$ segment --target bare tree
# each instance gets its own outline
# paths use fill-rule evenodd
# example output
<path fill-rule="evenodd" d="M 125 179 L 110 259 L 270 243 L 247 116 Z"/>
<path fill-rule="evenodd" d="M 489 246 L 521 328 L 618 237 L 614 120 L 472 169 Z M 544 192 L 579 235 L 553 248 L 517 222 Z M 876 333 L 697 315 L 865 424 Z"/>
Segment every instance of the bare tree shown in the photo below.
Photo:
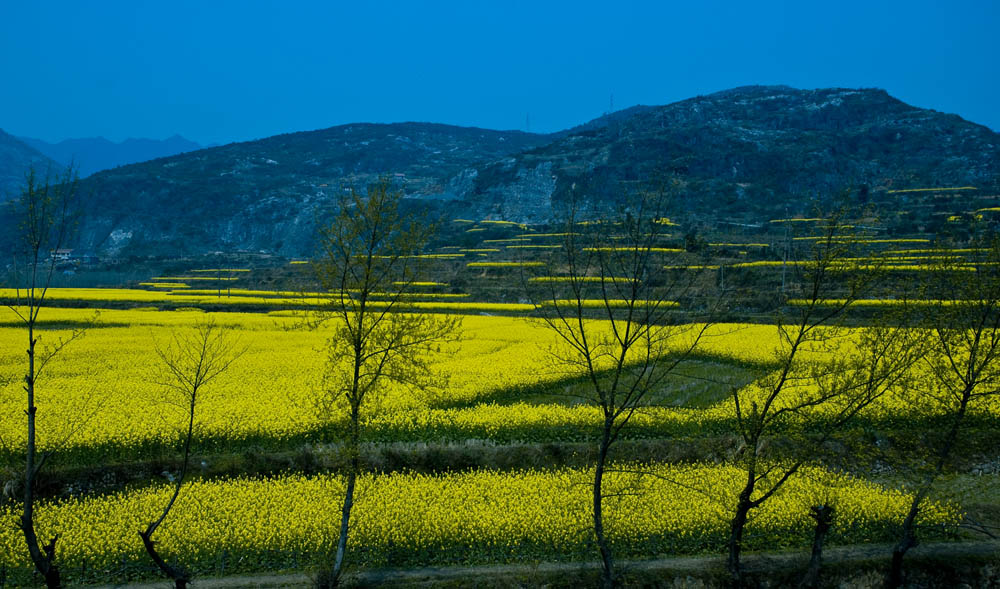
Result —
<path fill-rule="evenodd" d="M 1000 239 L 995 235 L 973 239 L 967 256 L 944 255 L 929 274 L 924 296 L 935 303 L 927 308 L 926 320 L 929 351 L 925 358 L 930 380 L 919 389 L 920 398 L 913 401 L 927 406 L 929 400 L 936 405 L 947 426 L 943 438 L 929 443 L 932 466 L 923 473 L 902 526 L 899 542 L 894 546 L 887 584 L 891 588 L 899 587 L 903 581 L 902 562 L 907 551 L 918 544 L 916 522 L 923 504 L 959 443 L 959 433 L 971 410 L 986 397 L 1000 393 Z"/>
<path fill-rule="evenodd" d="M 228 330 L 219 326 L 212 319 L 197 324 L 194 333 L 175 333 L 171 342 L 165 347 L 156 350 L 161 362 L 161 372 L 158 383 L 167 391 L 166 402 L 184 411 L 186 427 L 182 436 L 182 461 L 179 474 L 171 478 L 174 488 L 172 493 L 157 519 L 149 523 L 144 530 L 138 532 L 147 553 L 164 575 L 173 580 L 177 589 L 184 589 L 191 580 L 191 573 L 179 565 L 166 562 L 155 547 L 154 534 L 168 516 L 179 496 L 188 471 L 196 422 L 197 407 L 203 400 L 208 385 L 230 368 L 244 351 Z"/>
<path fill-rule="evenodd" d="M 667 221 L 661 216 L 668 195 L 663 191 L 638 195 L 634 206 L 615 219 L 577 223 L 575 206 L 570 208 L 566 219 L 563 246 L 553 259 L 561 276 L 534 277 L 524 281 L 526 290 L 538 309 L 541 320 L 562 342 L 552 352 L 557 363 L 574 374 L 583 374 L 587 383 L 579 397 L 601 409 L 602 421 L 591 487 L 593 531 L 602 563 L 601 586 L 608 588 L 620 583 L 605 526 L 604 501 L 609 495 L 604 479 L 609 467 L 610 450 L 637 412 L 661 399 L 654 398 L 670 374 L 691 354 L 709 325 L 689 323 L 690 313 L 681 312 L 675 301 L 693 294 L 697 282 L 691 273 L 666 270 L 666 260 L 674 254 L 664 244 Z"/>
<path fill-rule="evenodd" d="M 22 508 L 20 523 L 32 563 L 49 588 L 61 587 L 61 577 L 56 562 L 57 535 L 41 546 L 36 532 L 34 515 L 37 478 L 50 453 L 40 453 L 37 446 L 38 409 L 36 403 L 39 383 L 52 359 L 69 343 L 82 335 L 83 330 L 76 330 L 68 337 L 48 346 L 39 346 L 39 317 L 56 268 L 58 253 L 68 241 L 74 226 L 73 215 L 77 190 L 77 176 L 71 166 L 61 177 L 40 179 L 33 168 L 28 171 L 24 187 L 15 208 L 20 224 L 13 253 L 14 265 L 15 298 L 9 308 L 24 326 L 27 338 L 27 363 L 23 389 L 25 394 L 26 436 Z"/>
<path fill-rule="evenodd" d="M 830 439 L 842 431 L 856 415 L 894 389 L 903 388 L 922 352 L 920 334 L 910 329 L 897 329 L 909 307 L 903 303 L 866 327 L 848 331 L 840 324 L 859 297 L 874 293 L 883 275 L 878 260 L 862 256 L 860 239 L 841 232 L 843 220 L 839 214 L 825 221 L 825 235 L 811 246 L 810 256 L 804 263 L 798 285 L 800 292 L 792 322 L 780 318 L 777 325 L 779 344 L 770 369 L 749 386 L 732 390 L 732 400 L 741 444 L 732 461 L 745 472 L 745 481 L 739 492 L 730 522 L 727 567 L 733 586 L 743 585 L 741 558 L 744 533 L 751 512 L 772 498 Z M 772 457 L 768 451 L 768 439 L 778 434 L 795 436 L 799 454 L 791 460 Z M 795 434 L 789 425 L 807 423 L 809 435 Z M 816 514 L 822 524 L 824 513 Z"/>
<path fill-rule="evenodd" d="M 440 378 L 432 369 L 432 352 L 443 342 L 455 338 L 461 321 L 455 317 L 410 312 L 405 295 L 410 292 L 422 269 L 421 252 L 434 228 L 401 210 L 402 192 L 394 190 L 384 178 L 364 193 L 351 189 L 341 197 L 337 217 L 321 230 L 320 253 L 313 266 L 319 285 L 331 295 L 318 320 L 332 325 L 333 333 L 328 342 L 328 369 L 323 393 L 317 400 L 317 408 L 324 418 L 347 423 L 344 444 L 347 460 L 346 487 L 341 512 L 341 525 L 335 558 L 328 577 L 320 583 L 337 586 L 344 566 L 357 479 L 361 468 L 360 455 L 361 429 L 368 413 L 377 409 L 378 400 L 391 385 L 424 391 L 440 384 Z"/>

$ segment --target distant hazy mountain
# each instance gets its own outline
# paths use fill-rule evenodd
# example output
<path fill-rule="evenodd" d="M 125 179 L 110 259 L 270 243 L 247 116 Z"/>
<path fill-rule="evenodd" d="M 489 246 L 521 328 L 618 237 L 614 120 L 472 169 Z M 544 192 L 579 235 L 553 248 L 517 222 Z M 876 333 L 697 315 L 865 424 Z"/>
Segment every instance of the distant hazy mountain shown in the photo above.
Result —
<path fill-rule="evenodd" d="M 47 173 L 58 175 L 63 171 L 64 167 L 16 138 L 0 130 L 0 202 L 9 200 L 19 195 L 23 184 L 26 172 L 30 166 L 34 165 L 39 174 L 43 176 Z"/>
<path fill-rule="evenodd" d="M 203 147 L 178 135 L 161 140 L 138 138 L 130 138 L 118 143 L 113 142 L 103 137 L 74 139 L 68 139 L 55 143 L 27 137 L 18 137 L 23 142 L 56 161 L 69 166 L 71 161 L 78 167 L 80 176 L 85 177 L 102 170 L 197 150 Z"/>

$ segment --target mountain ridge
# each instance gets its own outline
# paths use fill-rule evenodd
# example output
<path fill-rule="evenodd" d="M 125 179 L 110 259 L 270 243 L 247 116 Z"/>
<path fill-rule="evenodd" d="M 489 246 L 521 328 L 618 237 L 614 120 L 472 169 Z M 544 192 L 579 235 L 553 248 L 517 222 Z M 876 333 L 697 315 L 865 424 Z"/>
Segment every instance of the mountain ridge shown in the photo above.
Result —
<path fill-rule="evenodd" d="M 99 172 L 81 182 L 82 193 L 89 194 L 81 224 L 80 247 L 122 256 L 202 253 L 210 251 L 265 251 L 288 256 L 311 255 L 315 220 L 344 186 L 362 187 L 386 175 L 404 191 L 409 202 L 437 210 L 436 214 L 528 222 L 548 222 L 562 204 L 577 199 L 584 215 L 598 214 L 628 197 L 623 186 L 638 186 L 669 175 L 680 191 L 671 215 L 683 219 L 731 218 L 759 222 L 777 215 L 806 213 L 846 187 L 862 187 L 864 193 L 886 194 L 890 188 L 977 185 L 988 191 L 1000 186 L 1000 134 L 957 116 L 909 106 L 880 89 L 835 88 L 799 90 L 786 86 L 744 86 L 658 106 L 638 106 L 608 114 L 567 130 L 550 134 L 502 131 L 428 123 L 355 123 L 209 148 Z"/>
<path fill-rule="evenodd" d="M 551 210 L 551 203 L 575 198 L 590 202 L 620 195 L 622 183 L 653 179 L 657 174 L 677 176 L 686 192 L 700 197 L 688 200 L 688 212 L 708 213 L 722 207 L 739 214 L 760 212 L 760 203 L 783 202 L 794 212 L 807 213 L 808 207 L 794 206 L 794 198 L 813 202 L 849 186 L 887 187 L 891 184 L 996 186 L 1000 171 L 1000 135 L 985 127 L 949 114 L 909 106 L 880 89 L 837 88 L 798 91 L 786 86 L 750 86 L 731 89 L 643 110 L 617 124 L 562 137 L 544 147 L 475 170 L 476 182 L 461 196 L 474 209 L 521 222 Z M 514 207 L 503 195 L 513 193 L 534 195 L 529 202 Z M 543 167 L 549 178 L 546 188 L 532 180 Z"/>

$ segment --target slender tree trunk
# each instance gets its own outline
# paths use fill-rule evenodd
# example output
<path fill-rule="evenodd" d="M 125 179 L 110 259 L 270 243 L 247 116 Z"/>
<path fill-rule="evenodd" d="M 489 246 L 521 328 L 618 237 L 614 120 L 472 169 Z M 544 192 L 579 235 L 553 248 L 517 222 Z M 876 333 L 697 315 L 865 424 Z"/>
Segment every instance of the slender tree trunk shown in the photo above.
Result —
<path fill-rule="evenodd" d="M 809 589 L 817 586 L 819 579 L 819 574 L 822 561 L 822 553 L 824 540 L 833 522 L 835 511 L 832 506 L 824 504 L 810 508 L 810 514 L 816 522 L 811 556 L 807 572 L 799 586 L 802 589 Z"/>
<path fill-rule="evenodd" d="M 27 440 L 23 508 L 20 525 L 25 536 L 29 554 L 36 569 L 43 577 L 48 589 L 58 589 L 61 585 L 60 573 L 54 562 L 57 537 L 53 537 L 47 546 L 40 547 L 34 525 L 34 481 L 36 473 L 36 416 L 37 408 L 34 403 L 35 385 L 35 349 L 37 341 L 34 336 L 34 309 L 29 306 L 28 334 L 29 338 L 29 369 L 25 379 L 25 391 L 27 395 Z"/>
<path fill-rule="evenodd" d="M 912 500 L 910 508 L 904 521 L 901 539 L 895 546 L 893 550 L 889 574 L 886 584 L 888 588 L 895 589 L 901 586 L 903 581 L 903 575 L 902 566 L 904 557 L 908 550 L 918 545 L 919 542 L 915 534 L 915 521 L 923 501 L 926 497 L 934 480 L 940 475 L 957 439 L 958 434 L 971 397 L 971 390 L 967 388 L 963 393 L 962 399 L 954 420 L 939 454 L 935 469 L 925 479 L 921 487 Z"/>
<path fill-rule="evenodd" d="M 610 445 L 611 424 L 606 422 L 599 449 L 593 484 L 593 519 L 595 535 L 601 557 L 602 565 L 601 588 L 610 589 L 614 586 L 615 577 L 612 553 L 606 538 L 603 523 L 603 492 L 602 487 L 608 452 Z"/>
<path fill-rule="evenodd" d="M 742 540 L 749 513 L 753 506 L 751 499 L 756 484 L 756 474 L 755 461 L 752 460 L 747 472 L 747 480 L 743 490 L 741 491 L 735 514 L 731 522 L 731 530 L 728 545 L 727 569 L 729 573 L 732 586 L 739 587 L 742 583 L 742 574 L 740 561 L 742 548 Z"/>
<path fill-rule="evenodd" d="M 731 523 L 731 531 L 729 540 L 727 564 L 727 569 L 729 573 L 732 586 L 737 587 L 741 586 L 742 582 L 742 574 L 740 561 L 742 548 L 742 540 L 745 527 L 751 507 L 750 503 L 741 498 L 737 510 Z"/>
<path fill-rule="evenodd" d="M 360 468 L 359 409 L 352 408 L 351 418 L 350 453 L 350 465 L 347 479 L 344 502 L 342 508 L 341 523 L 336 555 L 330 580 L 330 587 L 338 586 L 346 554 L 348 536 L 351 511 L 353 506 L 357 475 Z"/>

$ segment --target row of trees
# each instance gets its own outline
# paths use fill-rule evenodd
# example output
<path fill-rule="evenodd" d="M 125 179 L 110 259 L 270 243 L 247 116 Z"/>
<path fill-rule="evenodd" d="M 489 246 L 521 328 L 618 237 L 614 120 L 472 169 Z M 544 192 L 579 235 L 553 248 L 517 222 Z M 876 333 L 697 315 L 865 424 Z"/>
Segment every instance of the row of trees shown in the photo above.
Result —
<path fill-rule="evenodd" d="M 1000 248 L 994 238 L 985 238 L 969 249 L 977 270 L 970 272 L 966 261 L 945 257 L 914 294 L 924 303 L 911 306 L 880 260 L 866 255 L 863 241 L 845 232 L 846 218 L 832 214 L 798 270 L 796 305 L 777 317 L 781 344 L 766 367 L 758 367 L 753 387 L 731 388 L 739 445 L 731 461 L 745 472 L 745 482 L 735 497 L 718 497 L 731 511 L 727 565 L 733 585 L 743 583 L 741 560 L 744 532 L 752 513 L 772 498 L 826 443 L 843 433 L 865 410 L 888 394 L 909 395 L 915 404 L 934 403 L 946 414 L 947 429 L 934 447 L 935 462 L 921 474 L 891 562 L 890 585 L 901 584 L 903 556 L 916 544 L 919 509 L 958 446 L 963 423 L 980 399 L 995 392 L 1000 338 Z M 579 231 L 572 205 L 565 213 L 565 242 L 551 265 L 561 272 L 561 280 L 521 280 L 525 295 L 539 306 L 539 320 L 562 341 L 553 356 L 567 369 L 586 378 L 582 394 L 603 415 L 592 476 L 592 530 L 602 566 L 602 587 L 615 587 L 621 581 L 605 526 L 605 475 L 616 468 L 613 450 L 634 415 L 664 398 L 672 373 L 697 356 L 714 320 L 739 298 L 738 283 L 723 290 L 707 272 L 666 268 L 662 257 L 668 189 L 636 196 L 618 218 L 594 230 Z M 443 386 L 442 376 L 432 371 L 432 350 L 458 336 L 461 321 L 451 316 L 407 313 L 406 294 L 423 273 L 419 256 L 434 228 L 400 210 L 401 195 L 386 182 L 344 195 L 335 219 L 323 229 L 314 268 L 318 284 L 331 295 L 329 304 L 308 325 L 329 325 L 328 371 L 314 408 L 330 422 L 344 425 L 339 439 L 345 455 L 346 492 L 340 507 L 340 535 L 324 585 L 337 586 L 347 561 L 356 482 L 362 470 L 362 428 L 390 385 L 425 390 Z M 19 253 L 24 288 L 10 307 L 25 327 L 29 347 L 24 382 L 26 429 L 21 526 L 32 562 L 49 587 L 62 585 L 56 561 L 56 536 L 43 545 L 35 533 L 34 514 L 36 481 L 47 455 L 37 452 L 35 392 L 46 365 L 70 340 L 61 341 L 39 353 L 37 327 L 53 268 L 47 252 L 60 247 L 71 231 L 75 181 L 37 183 L 31 174 L 20 201 L 23 239 Z M 208 385 L 239 359 L 243 349 L 232 335 L 210 322 L 160 347 L 162 385 L 182 412 L 182 468 L 173 481 L 173 492 L 156 520 L 137 533 L 152 561 L 181 589 L 191 577 L 180 563 L 168 563 L 158 552 L 154 538 L 183 490 L 197 425 L 197 411 Z M 845 322 L 858 299 L 886 295 L 898 297 L 898 303 L 847 336 Z M 817 581 L 824 535 L 835 520 L 834 506 L 819 502 L 810 513 L 818 524 L 806 586 Z M 773 455 L 767 442 L 777 436 L 795 436 L 800 449 L 793 459 Z M 793 434 L 789 423 L 808 422 L 809 434 Z M 918 366 L 933 380 L 913 381 Z"/>
<path fill-rule="evenodd" d="M 780 345 L 766 366 L 758 366 L 752 387 L 733 386 L 731 393 L 739 443 L 731 462 L 746 473 L 737 497 L 726 497 L 709 488 L 699 490 L 724 504 L 731 514 L 727 567 L 733 587 L 744 585 L 741 557 L 744 534 L 751 513 L 767 502 L 832 440 L 846 433 L 858 416 L 889 393 L 906 399 L 921 413 L 933 412 L 944 420 L 946 431 L 926 437 L 926 449 L 934 459 L 914 478 L 914 495 L 892 556 L 886 584 L 895 588 L 903 583 L 902 557 L 917 544 L 917 516 L 958 444 L 960 431 L 973 405 L 996 393 L 1000 368 L 1000 242 L 994 234 L 976 236 L 961 256 L 943 252 L 918 284 L 893 278 L 885 258 L 873 255 L 863 236 L 855 234 L 846 208 L 826 216 L 818 235 L 794 266 L 793 307 L 785 307 L 775 318 Z M 663 216 L 669 194 L 662 190 L 629 199 L 634 206 L 600 229 L 581 234 L 570 208 L 558 266 L 566 273 L 561 281 L 523 282 L 543 321 L 565 343 L 554 355 L 573 372 L 587 375 L 586 400 L 602 409 L 603 421 L 592 478 L 593 531 L 602 566 L 601 586 L 608 588 L 620 583 L 604 524 L 605 479 L 613 446 L 636 412 L 659 402 L 668 376 L 697 354 L 714 318 L 722 316 L 728 304 L 739 304 L 739 284 L 706 283 L 704 272 L 671 268 L 655 250 L 663 245 Z M 820 501 L 809 511 L 816 524 L 812 555 L 802 586 L 814 586 L 818 581 L 824 537 L 834 522 L 835 506 Z M 846 328 L 858 300 L 895 299 L 860 327 Z M 797 451 L 791 459 L 769 450 L 771 439 L 793 436 Z M 787 426 L 808 423 L 807 434 Z M 684 300 L 685 313 L 669 305 Z"/>

